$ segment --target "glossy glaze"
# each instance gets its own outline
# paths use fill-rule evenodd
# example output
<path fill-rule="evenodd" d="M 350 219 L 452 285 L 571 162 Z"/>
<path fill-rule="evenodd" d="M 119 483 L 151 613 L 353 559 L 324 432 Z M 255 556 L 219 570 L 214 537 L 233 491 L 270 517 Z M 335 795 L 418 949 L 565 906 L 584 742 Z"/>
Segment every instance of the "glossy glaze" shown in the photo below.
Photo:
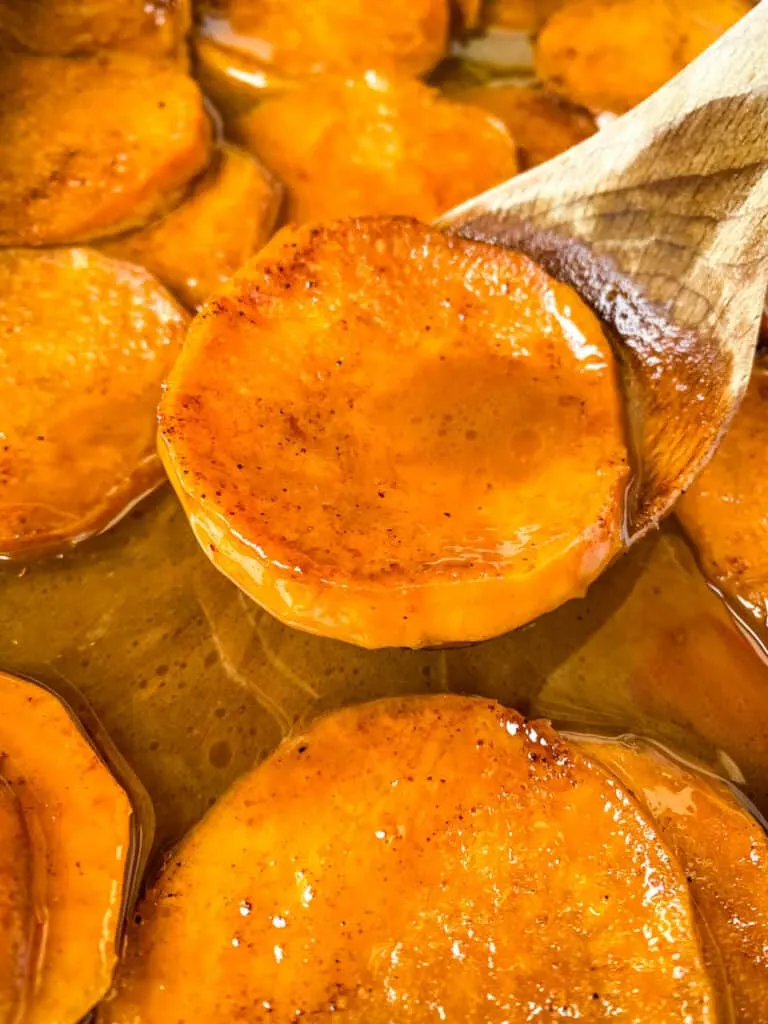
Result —
<path fill-rule="evenodd" d="M 198 86 L 173 63 L 138 55 L 107 52 L 75 58 L 4 55 L 0 67 L 0 168 L 0 243 L 4 245 L 44 245 L 80 243 L 142 224 L 177 202 L 192 178 L 206 167 L 210 154 L 211 131 Z"/>
<path fill-rule="evenodd" d="M 584 588 L 619 550 L 623 492 L 629 474 L 612 354 L 597 322 L 570 289 L 549 279 L 529 260 L 506 250 L 451 238 L 412 221 L 371 219 L 282 233 L 196 318 L 160 406 L 161 454 L 206 554 L 257 601 L 291 625 L 369 646 L 411 646 L 482 639 L 530 620 Z"/>
<path fill-rule="evenodd" d="M 383 77 L 371 72 L 358 78 L 324 77 L 261 104 L 240 118 L 234 126 L 235 135 L 286 185 L 285 219 L 294 224 L 351 216 L 402 214 L 430 221 L 459 203 L 513 176 L 519 170 L 515 144 L 499 120 L 470 106 L 451 100 L 416 80 Z"/>
<path fill-rule="evenodd" d="M 248 1021 L 343 1018 L 355 1022 L 421 1021 L 430 1018 L 490 1023 L 571 1018 L 709 1022 L 716 1019 L 685 880 L 649 823 L 611 777 L 543 723 L 525 724 L 518 714 L 481 699 L 444 696 L 379 702 L 337 712 L 284 743 L 274 756 L 230 791 L 175 853 L 142 907 L 131 931 L 116 998 L 104 1004 L 99 1019 L 106 1024 L 150 1024 L 194 1018 L 199 1024 L 235 1018 L 247 1008 Z"/>
<path fill-rule="evenodd" d="M 109 525 L 161 481 L 161 469 L 155 450 L 155 411 L 161 385 L 181 345 L 188 317 L 148 273 L 86 249 L 45 250 L 7 250 L 0 252 L 0 405 L 3 411 L 0 458 L 0 559 L 59 550 Z"/>
<path fill-rule="evenodd" d="M 754 369 L 748 392 L 730 429 L 713 460 L 679 503 L 676 514 L 697 548 L 704 570 L 742 610 L 765 637 L 768 629 L 768 480 L 765 471 L 768 436 L 768 366 L 760 360 Z"/>
<path fill-rule="evenodd" d="M 117 959 L 117 943 L 123 924 L 124 902 L 132 890 L 138 865 L 132 801 L 91 745 L 67 707 L 50 692 L 33 683 L 0 673 L 0 776 L 15 795 L 24 828 L 16 840 L 16 859 L 29 875 L 26 912 L 34 923 L 22 961 L 23 1024 L 46 1024 L 79 1020 L 108 989 Z"/>
<path fill-rule="evenodd" d="M 108 255 L 144 266 L 169 288 L 186 307 L 195 310 L 242 265 L 248 257 L 261 248 L 272 234 L 280 205 L 282 191 L 276 180 L 250 155 L 237 147 L 225 144 L 218 149 L 207 172 L 199 179 L 190 195 L 168 214 L 146 227 L 100 244 L 99 248 Z"/>

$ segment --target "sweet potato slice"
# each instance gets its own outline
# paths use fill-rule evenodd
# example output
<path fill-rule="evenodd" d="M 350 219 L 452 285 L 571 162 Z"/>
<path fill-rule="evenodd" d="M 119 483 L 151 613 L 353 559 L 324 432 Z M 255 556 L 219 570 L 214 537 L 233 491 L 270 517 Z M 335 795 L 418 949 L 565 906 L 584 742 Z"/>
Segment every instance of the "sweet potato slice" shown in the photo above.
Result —
<path fill-rule="evenodd" d="M 132 850 L 131 802 L 92 747 L 67 709 L 53 694 L 33 683 L 0 673 L 0 771 L 13 787 L 25 814 L 37 815 L 44 842 L 42 853 L 47 868 L 45 941 L 36 983 L 23 1024 L 75 1024 L 98 1000 L 109 986 L 116 959 L 115 940 L 122 923 L 122 900 L 130 870 Z"/>
<path fill-rule="evenodd" d="M 262 60 L 265 66 L 290 77 L 321 73 L 358 74 L 372 69 L 414 75 L 426 72 L 443 57 L 448 41 L 450 0 L 344 0 L 343 4 L 335 0 L 226 0 L 225 8 L 230 28 L 236 34 L 226 42 L 249 50 Z"/>
<path fill-rule="evenodd" d="M 599 741 L 580 745 L 612 771 L 650 813 L 665 842 L 683 867 L 695 904 L 720 954 L 735 1013 L 735 1024 L 755 1024 L 766 1019 L 768 1004 L 768 837 L 759 822 L 747 812 L 722 782 L 689 770 L 652 747 L 629 746 L 625 743 Z"/>
<path fill-rule="evenodd" d="M 71 0 L 0 0 L 0 44 L 4 49 L 19 48 L 33 53 L 58 55 L 74 53 L 92 52 L 103 49 L 123 49 L 157 56 L 178 54 L 183 48 L 185 37 L 191 22 L 190 0 Z"/>
<path fill-rule="evenodd" d="M 543 163 L 595 133 L 595 122 L 587 112 L 540 88 L 522 86 L 518 83 L 506 83 L 502 81 L 473 87 L 454 94 L 456 100 L 483 108 L 504 123 L 518 147 L 518 156 L 522 169 Z"/>
<path fill-rule="evenodd" d="M 238 122 L 238 136 L 288 187 L 286 217 L 297 223 L 349 215 L 402 214 L 430 220 L 464 200 L 512 176 L 517 170 L 515 145 L 501 122 L 473 107 L 455 103 L 421 83 L 407 80 L 387 80 L 371 74 L 356 80 L 328 78 L 259 105 Z"/>
<path fill-rule="evenodd" d="M 291 625 L 369 646 L 415 646 L 488 637 L 522 624 L 581 591 L 618 550 L 627 461 L 612 355 L 598 322 L 570 288 L 555 282 L 527 258 L 500 247 L 460 240 L 405 218 L 348 220 L 279 234 L 194 321 L 161 403 L 161 454 L 204 549 L 218 566 L 264 607 Z"/>
<path fill-rule="evenodd" d="M 34 942 L 34 906 L 31 874 L 32 852 L 21 809 L 13 791 L 6 781 L 0 777 L 0 1024 L 17 1024 L 23 1012 L 35 965 L 33 958 Z"/>
<path fill-rule="evenodd" d="M 539 77 L 552 89 L 593 110 L 622 113 L 638 103 L 664 84 L 751 9 L 750 0 L 697 0 L 696 4 L 681 0 L 573 0 L 554 13 L 538 37 L 536 49 L 536 66 Z"/>
<path fill-rule="evenodd" d="M 696 548 L 703 567 L 710 579 L 762 625 L 768 625 L 768 477 L 765 472 L 768 437 L 768 365 L 757 364 L 744 401 L 729 431 L 713 459 L 677 505 L 677 515 Z"/>
<path fill-rule="evenodd" d="M 86 249 L 6 250 L 0 253 L 0 407 L 3 413 L 0 440 L 0 555 L 21 557 L 66 546 L 102 529 L 162 480 L 162 471 L 155 449 L 155 409 L 163 380 L 181 344 L 188 317 L 147 272 Z"/>
<path fill-rule="evenodd" d="M 43 245 L 80 242 L 136 226 L 177 202 L 185 186 L 209 161 L 210 128 L 198 86 L 170 62 L 120 52 L 73 58 L 3 55 L 0 71 L 0 245 Z"/>
<path fill-rule="evenodd" d="M 280 193 L 278 185 L 249 153 L 229 145 L 222 145 L 213 167 L 199 181 L 192 194 L 179 206 L 164 217 L 142 229 L 100 244 L 98 248 L 109 255 L 143 265 L 167 285 L 186 306 L 195 309 L 258 249 L 267 241 L 273 230 L 279 207 Z"/>
<path fill-rule="evenodd" d="M 193 1019 L 197 1024 L 236 1019 L 245 1006 L 249 1022 L 295 1019 L 400 1022 L 436 1019 L 494 1024 L 571 1019 L 712 1022 L 712 990 L 702 960 L 684 878 L 646 817 L 601 768 L 594 766 L 543 723 L 527 724 L 515 713 L 486 700 L 443 696 L 386 700 L 338 711 L 283 744 L 269 760 L 236 784 L 178 850 L 140 911 L 142 923 L 131 930 L 117 998 L 102 1009 L 105 1024 L 158 1024 Z"/>

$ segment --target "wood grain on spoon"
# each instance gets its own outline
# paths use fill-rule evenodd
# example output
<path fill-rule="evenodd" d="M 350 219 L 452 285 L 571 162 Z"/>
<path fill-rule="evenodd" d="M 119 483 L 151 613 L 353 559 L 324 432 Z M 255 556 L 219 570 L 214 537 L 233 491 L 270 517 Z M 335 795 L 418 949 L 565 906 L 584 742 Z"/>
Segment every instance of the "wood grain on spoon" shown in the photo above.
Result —
<path fill-rule="evenodd" d="M 439 225 L 471 238 L 501 243 L 528 253 L 555 276 L 572 285 L 599 314 L 614 337 L 620 358 L 637 471 L 627 505 L 627 540 L 637 539 L 663 515 L 710 457 L 737 408 L 748 383 L 768 272 L 768 4 L 762 4 L 663 89 L 603 132 L 557 158 L 466 203 L 440 219 Z"/>

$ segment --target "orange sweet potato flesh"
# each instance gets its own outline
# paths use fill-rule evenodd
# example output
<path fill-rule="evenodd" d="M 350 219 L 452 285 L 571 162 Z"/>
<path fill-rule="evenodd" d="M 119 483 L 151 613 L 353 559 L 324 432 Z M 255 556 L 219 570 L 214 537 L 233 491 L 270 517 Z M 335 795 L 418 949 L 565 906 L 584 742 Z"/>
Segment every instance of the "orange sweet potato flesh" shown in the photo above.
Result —
<path fill-rule="evenodd" d="M 3 420 L 0 447 L 0 556 L 20 557 L 60 549 L 108 526 L 139 498 L 162 481 L 162 470 L 155 449 L 155 410 L 161 386 L 181 344 L 188 316 L 147 272 L 86 249 L 12 250 L 0 251 L 0 406 Z"/>
<path fill-rule="evenodd" d="M 61 54 L 91 52 L 103 49 L 123 49 L 160 56 L 179 53 L 191 21 L 190 0 L 0 0 L 0 40 L 4 49 L 19 48 L 38 54 Z"/>
<path fill-rule="evenodd" d="M 103 1006 L 102 1024 L 169 1024 L 239 1019 L 245 1006 L 248 1022 L 335 1019 L 372 1024 L 440 1019 L 492 1024 L 563 1020 L 713 1021 L 712 992 L 702 959 L 684 878 L 646 817 L 600 767 L 595 767 L 543 723 L 526 724 L 518 715 L 484 699 L 444 696 L 385 700 L 336 712 L 284 743 L 270 759 L 235 785 L 176 852 L 140 911 L 142 923 L 131 930 L 116 1000 Z"/>
<path fill-rule="evenodd" d="M 768 366 L 759 363 L 754 370 L 746 396 L 729 431 L 713 459 L 677 505 L 677 515 L 696 548 L 699 558 L 709 578 L 761 624 L 768 624 L 768 479 L 765 472 L 765 455 L 768 442 Z"/>
<path fill-rule="evenodd" d="M 30 975 L 32 970 L 34 910 L 30 868 L 32 853 L 21 809 L 13 791 L 6 781 L 0 777 L 0 1024 L 17 1024 L 25 1007 Z"/>
<path fill-rule="evenodd" d="M 0 771 L 13 787 L 25 814 L 38 817 L 44 844 L 34 854 L 45 858 L 45 939 L 37 981 L 24 1017 L 24 1024 L 75 1024 L 108 989 L 116 960 L 115 939 L 121 924 L 121 905 L 131 849 L 131 803 L 64 706 L 54 695 L 33 683 L 0 673 Z"/>
<path fill-rule="evenodd" d="M 336 0 L 228 0 L 227 10 L 231 27 L 239 35 L 250 38 L 250 49 L 264 58 L 264 64 L 289 77 L 321 73 L 356 74 L 371 70 L 417 75 L 427 71 L 441 59 L 448 44 L 449 0 L 344 0 L 343 4 Z"/>
<path fill-rule="evenodd" d="M 280 189 L 276 182 L 248 152 L 226 144 L 221 147 L 213 167 L 200 179 L 191 195 L 166 216 L 144 228 L 98 245 L 103 253 L 145 266 L 172 291 L 184 305 L 195 310 L 242 265 L 247 258 L 263 246 L 272 233 L 280 205 Z"/>
<path fill-rule="evenodd" d="M 594 134 L 596 127 L 593 119 L 587 112 L 540 88 L 502 82 L 472 87 L 454 95 L 457 100 L 483 108 L 503 122 L 516 142 L 521 167 L 525 169 L 545 162 Z"/>
<path fill-rule="evenodd" d="M 612 355 L 598 322 L 571 289 L 552 280 L 526 257 L 503 248 L 458 239 L 406 218 L 372 218 L 281 232 L 195 319 L 160 406 L 160 452 L 203 548 L 215 564 L 264 607 L 290 625 L 368 646 L 415 646 L 485 638 L 518 626 L 583 590 L 618 550 L 627 458 Z"/>
<path fill-rule="evenodd" d="M 765 1020 L 768 1003 L 768 837 L 758 821 L 749 814 L 723 783 L 689 770 L 652 748 L 644 749 L 614 742 L 579 744 L 614 773 L 650 813 L 665 842 L 680 863 L 686 875 L 695 904 L 720 955 L 734 1011 L 735 1024 L 753 1024 Z"/>
<path fill-rule="evenodd" d="M 518 169 L 515 144 L 500 121 L 472 106 L 456 103 L 418 81 L 386 79 L 370 74 L 356 80 L 328 78 L 265 102 L 239 120 L 238 136 L 288 187 L 286 217 L 295 224 L 344 216 L 403 214 L 429 221 L 459 203 L 513 176 Z"/>
<path fill-rule="evenodd" d="M 208 164 L 210 128 L 198 86 L 170 61 L 122 53 L 103 53 L 79 58 L 3 55 L 0 71 L 0 245 L 17 246 L 77 243 L 140 225 L 177 202 L 189 181 Z"/>
<path fill-rule="evenodd" d="M 694 4 L 683 0 L 573 0 L 554 13 L 538 37 L 536 48 L 536 68 L 539 77 L 552 89 L 593 110 L 622 113 L 646 98 L 669 80 L 751 9 L 750 0 L 698 0 Z"/>

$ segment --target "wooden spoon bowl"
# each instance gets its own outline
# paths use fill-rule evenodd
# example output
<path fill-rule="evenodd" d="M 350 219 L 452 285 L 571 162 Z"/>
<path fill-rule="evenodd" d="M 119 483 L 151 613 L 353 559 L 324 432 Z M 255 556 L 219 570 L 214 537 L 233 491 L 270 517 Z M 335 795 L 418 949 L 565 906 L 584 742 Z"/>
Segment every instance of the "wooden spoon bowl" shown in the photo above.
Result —
<path fill-rule="evenodd" d="M 441 218 L 438 225 L 467 237 L 500 243 L 527 253 L 558 279 L 573 285 L 603 320 L 619 358 L 636 473 L 627 500 L 626 541 L 636 541 L 668 511 L 712 455 L 738 407 L 748 383 L 768 280 L 768 25 L 768 3 L 760 4 L 707 52 L 651 98 L 595 136 L 557 158 L 468 201 Z"/>

